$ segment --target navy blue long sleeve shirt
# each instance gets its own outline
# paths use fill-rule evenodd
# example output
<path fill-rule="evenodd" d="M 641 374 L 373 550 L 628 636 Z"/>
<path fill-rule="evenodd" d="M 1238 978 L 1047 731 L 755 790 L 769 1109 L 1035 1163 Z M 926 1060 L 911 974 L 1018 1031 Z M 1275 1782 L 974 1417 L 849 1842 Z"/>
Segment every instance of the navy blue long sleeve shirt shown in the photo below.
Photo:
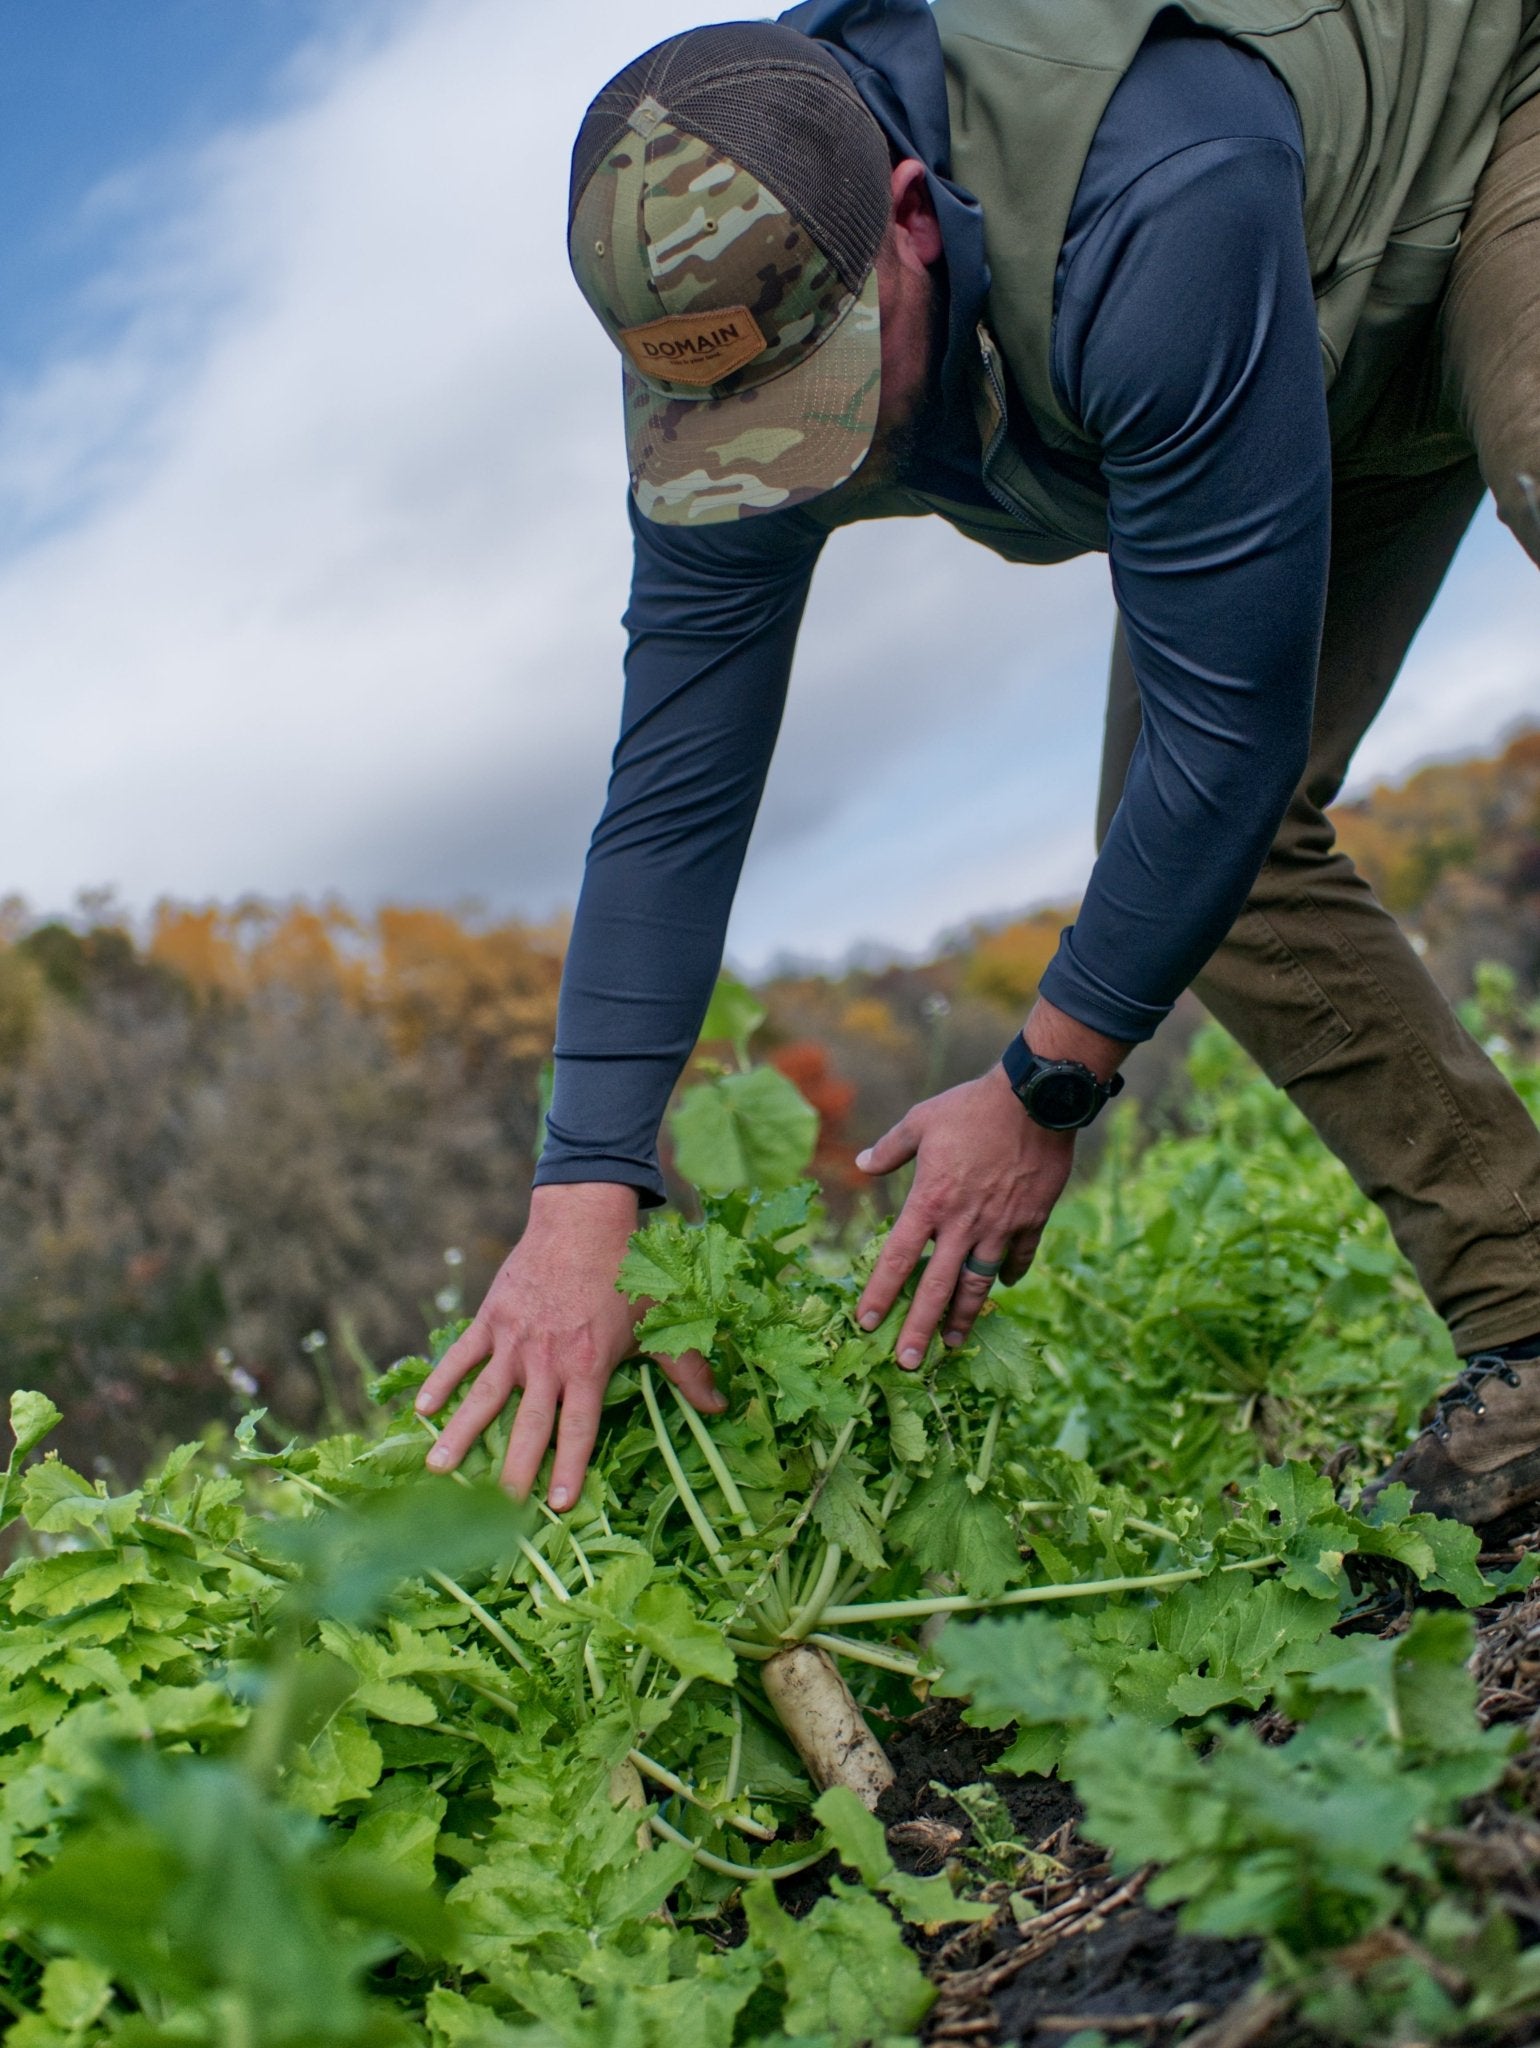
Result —
<path fill-rule="evenodd" d="M 1262 59 L 1210 35 L 1157 31 L 1117 88 L 1085 165 L 1058 266 L 1052 367 L 1061 403 L 1099 448 L 1113 578 L 1144 716 L 1122 803 L 1041 992 L 1072 1017 L 1117 1039 L 1146 1039 L 1228 930 L 1250 889 L 1306 760 L 1327 568 L 1331 464 L 1323 378 L 1302 221 L 1303 148 L 1288 92 Z M 615 1180 L 662 1199 L 655 1140 L 669 1093 L 693 1046 L 721 957 L 728 915 L 779 727 L 801 614 L 827 531 L 806 507 L 697 531 L 654 525 L 632 510 L 635 551 L 622 723 L 607 803 L 592 842 L 565 972 L 558 1026 L 556 1091 L 536 1183 Z M 976 432 L 958 395 L 959 369 L 988 286 L 976 205 L 945 178 L 946 104 L 934 23 L 916 1 L 812 0 L 789 18 L 829 38 L 897 147 L 930 165 L 944 239 L 949 338 L 905 484 L 939 498 L 988 505 Z"/>

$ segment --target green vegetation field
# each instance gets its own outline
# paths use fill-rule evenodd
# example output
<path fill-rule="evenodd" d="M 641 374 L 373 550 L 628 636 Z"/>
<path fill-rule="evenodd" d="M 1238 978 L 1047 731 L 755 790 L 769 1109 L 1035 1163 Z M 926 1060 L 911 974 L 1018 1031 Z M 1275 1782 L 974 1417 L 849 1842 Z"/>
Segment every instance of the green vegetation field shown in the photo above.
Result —
<path fill-rule="evenodd" d="M 1056 2043 L 1529 2042 L 1540 2022 L 1535 1793 L 1534 1559 L 1522 1531 L 1496 1541 L 1359 1494 L 1454 1369 L 1446 1341 L 1372 1212 L 1290 1109 L 1214 1031 L 1196 1042 L 1183 1127 L 1147 1142 L 1125 1117 L 1091 1181 L 1060 1210 L 1038 1268 L 984 1317 L 971 1344 L 903 1376 L 852 1315 L 873 1246 L 803 1179 L 818 1124 L 785 1077 L 749 1057 L 755 1006 L 729 991 L 713 1035 L 739 1047 L 675 1112 L 675 1159 L 700 1201 L 639 1233 L 622 1279 L 651 1308 L 644 1343 L 709 1351 L 732 1408 L 708 1429 L 642 1361 L 616 1377 L 588 1489 L 570 1517 L 512 1504 L 491 1485 L 507 1417 L 457 1483 L 420 1477 L 429 1430 L 410 1407 L 429 1358 L 403 1360 L 375 1381 L 373 1427 L 298 1441 L 261 1413 L 174 1452 L 132 1488 L 78 1474 L 47 1451 L 59 1413 L 45 1391 L 17 1393 L 4 1499 L 13 1557 L 0 1590 L 0 1991 L 8 2048 L 387 2048 L 853 2048 L 924 2041 Z M 1540 1071 L 1514 1066 L 1533 1111 Z"/>

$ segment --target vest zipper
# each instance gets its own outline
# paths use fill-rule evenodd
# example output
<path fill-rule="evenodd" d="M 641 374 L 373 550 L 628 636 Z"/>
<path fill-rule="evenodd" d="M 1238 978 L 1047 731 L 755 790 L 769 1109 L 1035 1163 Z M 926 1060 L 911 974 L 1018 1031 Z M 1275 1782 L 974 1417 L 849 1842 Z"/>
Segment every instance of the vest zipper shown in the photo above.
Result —
<path fill-rule="evenodd" d="M 981 323 L 978 330 L 980 350 L 985 377 L 997 416 L 997 423 L 983 454 L 981 473 L 986 489 L 998 505 L 1017 523 L 1029 524 L 1023 507 L 1015 501 L 1002 484 L 997 484 L 990 473 L 991 466 L 1005 438 L 1007 429 L 1007 407 L 1004 389 L 995 367 L 994 345 Z"/>

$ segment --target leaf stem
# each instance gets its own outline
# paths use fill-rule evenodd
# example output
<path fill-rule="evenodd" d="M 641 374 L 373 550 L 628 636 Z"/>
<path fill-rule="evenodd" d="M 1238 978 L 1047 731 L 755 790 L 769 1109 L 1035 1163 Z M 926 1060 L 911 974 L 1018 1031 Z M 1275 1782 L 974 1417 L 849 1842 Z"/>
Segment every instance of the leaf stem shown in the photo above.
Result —
<path fill-rule="evenodd" d="M 640 1374 L 641 1386 L 658 1445 L 681 1502 L 709 1555 L 723 1575 L 727 1575 L 722 1546 L 715 1530 L 686 1478 L 662 1415 L 654 1391 L 650 1366 L 643 1361 Z"/>
<path fill-rule="evenodd" d="M 776 1840 L 776 1830 L 747 1817 L 724 1812 L 703 1797 L 672 1772 L 637 1749 L 633 1748 L 627 1751 L 628 1759 L 642 1775 L 652 1779 L 675 1795 L 704 1812 L 720 1826 L 730 1828 L 762 1842 Z"/>
<path fill-rule="evenodd" d="M 822 1649 L 835 1656 L 866 1664 L 914 1680 L 921 1676 L 922 1666 L 919 1660 L 893 1650 L 878 1650 L 854 1639 L 819 1631 L 802 1638 L 807 1645 Z"/>
<path fill-rule="evenodd" d="M 430 1569 L 426 1576 L 468 1611 L 491 1637 L 527 1675 L 534 1676 L 532 1668 L 513 1639 L 501 1625 L 481 1604 L 453 1579 L 436 1569 Z"/>
<path fill-rule="evenodd" d="M 1109 1578 L 1018 1589 L 989 1599 L 954 1596 L 915 1600 L 858 1604 L 826 1609 L 821 1619 L 827 1624 L 843 1624 L 926 1618 L 934 1614 L 960 1614 L 1121 1592 L 1152 1590 L 1198 1580 L 1211 1575 L 1208 1567 L 1196 1566 L 1163 1573 Z M 1222 1571 L 1259 1571 L 1280 1562 L 1276 1556 L 1218 1567 Z"/>
<path fill-rule="evenodd" d="M 342 1501 L 322 1487 L 298 1474 L 288 1472 L 280 1475 L 281 1478 L 298 1487 L 331 1508 L 339 1510 L 342 1506 Z"/>
<path fill-rule="evenodd" d="M 1063 1512 L 1083 1506 L 1085 1511 L 1094 1519 L 1105 1520 L 1110 1518 L 1112 1511 L 1101 1506 L 1056 1500 L 1026 1500 L 1015 1504 L 1016 1512 L 1023 1515 L 1036 1512 Z M 1177 1533 L 1162 1525 L 1134 1516 L 1124 1516 L 1122 1526 L 1177 1545 L 1183 1540 Z"/>
<path fill-rule="evenodd" d="M 557 1515 L 543 1500 L 536 1503 L 545 1518 L 566 1538 L 571 1547 L 587 1588 L 591 1590 L 595 1583 L 595 1577 L 586 1554 L 570 1522 Z"/>
<path fill-rule="evenodd" d="M 533 1567 L 559 1602 L 564 1603 L 570 1602 L 572 1596 L 569 1588 L 533 1545 L 521 1534 L 515 1539 L 520 1552 Z"/>
<path fill-rule="evenodd" d="M 799 1873 L 826 1859 L 831 1852 L 827 1847 L 810 1856 L 788 1863 L 774 1865 L 766 1863 L 756 1866 L 737 1863 L 716 1856 L 693 1842 L 655 1813 L 648 1813 L 648 1824 L 657 1835 L 674 1845 L 685 1849 L 698 1864 L 718 1874 L 746 1881 L 767 1877 L 774 1881 Z"/>
<path fill-rule="evenodd" d="M 1003 1400 L 998 1400 L 991 1410 L 975 1472 L 976 1477 L 981 1486 L 988 1481 L 996 1446 L 1004 1404 Z"/>
<path fill-rule="evenodd" d="M 674 1385 L 669 1382 L 674 1400 L 714 1476 L 731 1512 L 738 1521 L 740 1531 L 746 1540 L 757 1540 L 759 1530 L 711 1435 L 698 1413 Z"/>
<path fill-rule="evenodd" d="M 724 1797 L 729 1801 L 736 1797 L 741 1769 L 744 1724 L 742 1701 L 735 1687 L 728 1696 L 734 1723 L 734 1731 L 731 1740 L 725 1783 Z"/>
<path fill-rule="evenodd" d="M 835 1590 L 844 1554 L 838 1545 L 828 1544 L 825 1549 L 821 1570 L 806 1598 L 789 1616 L 783 1633 L 787 1640 L 803 1640 L 812 1628 L 816 1628 Z"/>

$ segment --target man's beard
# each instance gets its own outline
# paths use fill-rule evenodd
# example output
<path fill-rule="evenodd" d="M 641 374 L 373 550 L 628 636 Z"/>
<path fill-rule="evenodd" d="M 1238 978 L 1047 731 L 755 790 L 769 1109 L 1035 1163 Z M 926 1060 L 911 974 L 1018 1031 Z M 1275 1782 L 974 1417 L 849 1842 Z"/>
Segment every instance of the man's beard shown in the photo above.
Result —
<path fill-rule="evenodd" d="M 842 489 L 852 496 L 898 486 L 912 472 L 934 410 L 940 405 L 940 370 L 946 342 L 948 303 L 943 278 L 938 279 L 939 264 L 927 272 L 927 365 L 925 382 L 907 416 L 881 429 L 856 473 Z"/>

